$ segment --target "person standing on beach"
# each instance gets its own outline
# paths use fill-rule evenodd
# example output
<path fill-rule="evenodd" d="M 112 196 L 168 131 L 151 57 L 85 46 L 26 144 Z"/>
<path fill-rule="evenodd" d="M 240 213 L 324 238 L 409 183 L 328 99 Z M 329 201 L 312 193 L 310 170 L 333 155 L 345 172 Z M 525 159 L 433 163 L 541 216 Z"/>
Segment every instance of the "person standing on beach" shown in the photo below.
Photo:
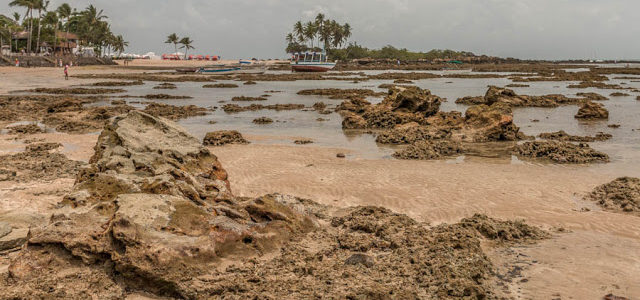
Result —
<path fill-rule="evenodd" d="M 64 68 L 65 80 L 68 80 L 68 72 L 69 66 L 67 63 Z"/>

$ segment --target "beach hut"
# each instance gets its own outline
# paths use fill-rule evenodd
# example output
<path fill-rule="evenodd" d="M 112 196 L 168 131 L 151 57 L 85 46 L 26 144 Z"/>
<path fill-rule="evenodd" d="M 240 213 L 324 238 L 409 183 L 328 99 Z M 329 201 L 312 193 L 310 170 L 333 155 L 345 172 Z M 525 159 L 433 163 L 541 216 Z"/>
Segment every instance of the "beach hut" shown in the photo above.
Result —
<path fill-rule="evenodd" d="M 74 54 L 77 50 L 78 46 L 78 36 L 72 33 L 61 32 L 57 32 L 58 45 L 52 45 L 46 42 L 43 42 L 39 45 L 41 53 L 48 52 L 53 52 L 58 55 Z M 29 33 L 25 31 L 13 33 L 12 42 L 18 45 L 22 45 L 22 47 L 26 47 L 27 42 L 29 38 Z"/>
<path fill-rule="evenodd" d="M 56 53 L 65 54 L 72 54 L 78 47 L 78 37 L 76 34 L 63 32 L 57 32 L 58 45 L 52 50 Z"/>

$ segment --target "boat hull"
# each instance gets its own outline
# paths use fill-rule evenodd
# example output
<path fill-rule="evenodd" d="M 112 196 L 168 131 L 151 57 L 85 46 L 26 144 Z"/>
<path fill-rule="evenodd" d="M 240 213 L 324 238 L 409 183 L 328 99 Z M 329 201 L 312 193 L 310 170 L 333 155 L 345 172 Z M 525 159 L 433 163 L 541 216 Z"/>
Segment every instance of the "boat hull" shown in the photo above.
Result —
<path fill-rule="evenodd" d="M 177 68 L 176 71 L 178 73 L 193 73 L 198 71 L 198 68 Z"/>
<path fill-rule="evenodd" d="M 239 68 L 214 68 L 210 69 L 206 68 L 202 68 L 197 71 L 198 73 L 207 74 L 222 74 L 237 73 L 241 72 L 242 69 L 238 67 Z"/>
<path fill-rule="evenodd" d="M 336 63 L 311 64 L 303 64 L 297 63 L 299 64 L 291 64 L 292 70 L 295 72 L 326 72 L 334 68 Z"/>

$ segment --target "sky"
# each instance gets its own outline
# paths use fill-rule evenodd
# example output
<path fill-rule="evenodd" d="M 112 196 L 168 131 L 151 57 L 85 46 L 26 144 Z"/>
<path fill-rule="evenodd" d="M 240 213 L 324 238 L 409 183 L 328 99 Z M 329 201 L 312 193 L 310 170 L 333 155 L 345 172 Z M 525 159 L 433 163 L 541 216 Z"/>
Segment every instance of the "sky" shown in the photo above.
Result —
<path fill-rule="evenodd" d="M 319 12 L 342 23 L 351 23 L 353 34 L 350 40 L 370 48 L 379 48 L 388 44 L 416 51 L 427 51 L 433 49 L 448 49 L 469 51 L 479 54 L 526 59 L 640 59 L 640 53 L 640 0 L 315 0 L 92 0 L 51 0 L 50 7 L 56 7 L 65 1 L 80 10 L 92 3 L 103 11 L 109 17 L 113 33 L 123 35 L 130 45 L 126 52 L 143 54 L 150 51 L 158 54 L 174 52 L 173 45 L 165 44 L 166 36 L 175 32 L 181 37 L 188 36 L 194 41 L 195 54 L 216 54 L 228 59 L 243 58 L 284 58 L 285 37 L 297 20 L 310 20 Z M 0 4 L 0 14 L 11 14 L 14 10 L 24 14 L 23 9 L 13 8 Z"/>

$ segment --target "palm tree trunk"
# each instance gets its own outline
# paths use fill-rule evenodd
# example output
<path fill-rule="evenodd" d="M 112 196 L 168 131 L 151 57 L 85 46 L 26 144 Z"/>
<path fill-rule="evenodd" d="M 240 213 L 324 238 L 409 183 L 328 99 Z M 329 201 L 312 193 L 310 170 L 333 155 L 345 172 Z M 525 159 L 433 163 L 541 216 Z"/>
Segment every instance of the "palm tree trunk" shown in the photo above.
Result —
<path fill-rule="evenodd" d="M 31 54 L 31 42 L 32 24 L 32 17 L 30 17 L 28 38 L 27 47 L 27 53 L 30 54 Z M 31 12 L 31 9 L 29 8 L 27 14 L 28 16 Z"/>
<path fill-rule="evenodd" d="M 68 38 L 69 32 L 69 26 L 70 28 L 69 23 L 70 17 L 68 17 L 67 20 L 66 27 L 67 25 L 66 32 L 66 36 L 65 36 L 67 43 L 67 48 L 68 50 L 70 45 L 69 42 L 69 36 Z M 64 51 L 63 52 L 64 54 Z"/>
<path fill-rule="evenodd" d="M 39 19 L 38 20 L 38 28 L 37 43 L 36 47 L 37 53 L 40 53 L 40 42 L 41 24 L 41 20 L 42 18 L 41 13 L 41 9 L 38 9 L 38 15 Z"/>
<path fill-rule="evenodd" d="M 177 43 L 174 43 L 175 50 L 174 54 L 177 53 Z"/>
<path fill-rule="evenodd" d="M 58 45 L 57 40 L 57 33 L 58 27 L 58 23 L 57 21 L 55 26 L 54 33 L 54 38 L 53 53 L 55 57 L 56 55 L 56 49 Z"/>

